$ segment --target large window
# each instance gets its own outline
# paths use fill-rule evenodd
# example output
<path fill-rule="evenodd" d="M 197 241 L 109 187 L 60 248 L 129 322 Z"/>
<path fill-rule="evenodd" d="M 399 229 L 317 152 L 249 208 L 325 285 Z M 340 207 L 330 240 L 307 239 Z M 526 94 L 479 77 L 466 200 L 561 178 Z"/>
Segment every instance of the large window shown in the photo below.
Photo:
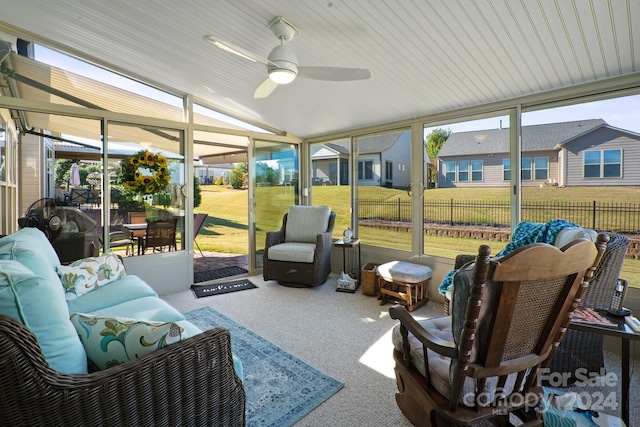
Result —
<path fill-rule="evenodd" d="M 453 259 L 459 254 L 477 254 L 478 246 L 487 242 L 474 239 L 481 233 L 485 239 L 493 233 L 509 235 L 511 215 L 510 186 L 503 179 L 509 179 L 509 127 L 510 119 L 507 114 L 476 120 L 447 123 L 424 129 L 426 151 L 437 168 L 438 185 L 427 186 L 421 199 L 423 206 L 423 248 L 424 254 Z M 492 253 L 497 253 L 506 244 L 501 241 L 491 241 Z M 452 230 L 445 234 L 442 229 Z M 438 152 L 437 156 L 433 156 L 434 151 Z"/>
<path fill-rule="evenodd" d="M 461 182 L 468 182 L 469 180 L 469 161 L 464 160 L 466 161 L 459 161 L 458 164 L 458 181 Z"/>
<path fill-rule="evenodd" d="M 510 160 L 509 158 L 504 158 L 503 160 L 502 158 L 503 174 L 503 181 L 510 181 L 511 177 L 511 173 Z"/>
<path fill-rule="evenodd" d="M 472 179 L 473 182 L 482 182 L 483 180 L 483 161 L 481 160 L 473 160 L 475 161 L 471 161 Z"/>
<path fill-rule="evenodd" d="M 393 179 L 393 163 L 389 161 L 386 161 L 385 164 L 385 179 L 388 181 L 392 181 Z"/>
<path fill-rule="evenodd" d="M 411 132 L 407 130 L 399 130 L 358 137 L 355 141 L 358 153 L 357 221 L 357 235 L 363 244 L 403 250 L 411 250 L 412 211 L 412 199 L 406 190 L 412 183 L 410 162 L 411 156 Z M 407 165 L 392 172 L 394 163 Z"/>
<path fill-rule="evenodd" d="M 350 168 L 351 154 L 351 139 L 343 139 L 313 144 L 310 146 L 311 162 L 312 205 L 326 205 L 331 207 L 336 214 L 336 220 L 333 233 L 335 239 L 341 238 L 345 229 L 353 227 L 351 220 L 351 172 Z"/>
<path fill-rule="evenodd" d="M 532 180 L 532 159 L 530 158 L 522 158 L 521 161 L 521 179 L 524 181 L 528 181 Z"/>
<path fill-rule="evenodd" d="M 534 160 L 534 164 L 535 170 L 534 172 L 535 180 L 547 180 L 549 177 L 548 169 L 549 165 L 549 161 L 548 157 L 536 157 Z"/>
<path fill-rule="evenodd" d="M 622 150 L 590 150 L 584 152 L 584 178 L 620 178 L 622 175 Z"/>
<path fill-rule="evenodd" d="M 640 155 L 640 122 L 636 119 L 640 113 L 640 95 L 635 95 L 554 108 L 541 109 L 522 113 L 522 142 L 523 150 L 537 149 L 547 151 L 542 155 L 535 156 L 535 180 L 543 180 L 546 171 L 546 183 L 542 185 L 524 185 L 522 191 L 522 221 L 546 222 L 552 219 L 562 218 L 584 227 L 621 234 L 637 234 L 640 217 L 637 190 L 640 185 L 640 163 L 625 159 L 637 159 Z M 632 283 L 640 283 L 640 260 L 625 258 L 620 276 Z M 543 158 L 548 159 L 545 166 Z"/>
<path fill-rule="evenodd" d="M 359 161 L 358 164 L 358 179 L 361 180 L 372 180 L 373 178 L 373 161 L 369 160 L 365 161 Z"/>
<path fill-rule="evenodd" d="M 449 161 L 445 162 L 445 178 L 447 182 L 455 182 L 456 180 L 456 162 L 454 161 Z"/>

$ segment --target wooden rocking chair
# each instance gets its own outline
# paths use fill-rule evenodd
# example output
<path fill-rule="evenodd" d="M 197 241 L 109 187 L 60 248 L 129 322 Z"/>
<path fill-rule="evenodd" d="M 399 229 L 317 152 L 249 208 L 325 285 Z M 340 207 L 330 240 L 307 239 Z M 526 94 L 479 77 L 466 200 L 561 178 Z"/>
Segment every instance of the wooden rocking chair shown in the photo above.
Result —
<path fill-rule="evenodd" d="M 525 246 L 498 260 L 489 260 L 491 249 L 485 245 L 480 246 L 475 265 L 457 273 L 454 279 L 452 316 L 416 321 L 403 306 L 397 305 L 390 309 L 390 316 L 401 321 L 393 333 L 395 367 L 398 389 L 396 400 L 403 413 L 415 426 L 470 426 L 490 419 L 500 425 L 509 425 L 509 413 L 513 414 L 528 425 L 540 425 L 539 414 L 534 410 L 542 397 L 542 390 L 536 380 L 541 368 L 545 368 L 558 345 L 605 249 L 608 236 L 601 234 L 595 244 L 585 239 L 579 239 L 560 249 L 547 244 L 538 243 Z"/>

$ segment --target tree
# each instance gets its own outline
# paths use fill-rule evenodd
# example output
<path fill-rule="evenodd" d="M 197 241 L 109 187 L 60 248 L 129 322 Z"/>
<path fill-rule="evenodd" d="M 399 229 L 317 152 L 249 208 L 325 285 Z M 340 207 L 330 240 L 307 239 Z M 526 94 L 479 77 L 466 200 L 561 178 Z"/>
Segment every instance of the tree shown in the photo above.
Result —
<path fill-rule="evenodd" d="M 54 172 L 55 179 L 55 183 L 56 187 L 62 188 L 65 184 L 68 184 L 69 180 L 70 170 L 74 160 L 66 159 L 61 160 L 56 160 L 55 165 L 55 174 Z"/>
<path fill-rule="evenodd" d="M 425 144 L 429 158 L 436 158 L 440 150 L 451 133 L 451 129 L 436 128 L 427 136 Z"/>
<path fill-rule="evenodd" d="M 434 188 L 436 184 L 437 171 L 438 169 L 437 156 L 440 150 L 452 132 L 450 129 L 436 128 L 427 136 L 425 142 L 427 154 L 430 160 L 430 163 L 427 170 L 427 188 Z"/>
<path fill-rule="evenodd" d="M 248 167 L 247 163 L 237 163 L 233 168 L 230 173 L 230 185 L 235 189 L 240 189 L 244 186 L 244 182 L 248 171 Z"/>
<path fill-rule="evenodd" d="M 194 208 L 200 206 L 202 200 L 202 196 L 201 191 L 199 179 L 194 175 Z"/>

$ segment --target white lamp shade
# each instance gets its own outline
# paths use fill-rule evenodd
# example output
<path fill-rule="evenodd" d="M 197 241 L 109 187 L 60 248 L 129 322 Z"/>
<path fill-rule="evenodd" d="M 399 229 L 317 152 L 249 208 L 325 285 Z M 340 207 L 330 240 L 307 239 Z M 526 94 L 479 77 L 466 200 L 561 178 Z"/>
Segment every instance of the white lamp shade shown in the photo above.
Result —
<path fill-rule="evenodd" d="M 296 73 L 292 71 L 284 69 L 277 68 L 270 71 L 269 74 L 270 79 L 279 84 L 287 84 L 292 82 L 296 78 Z"/>
<path fill-rule="evenodd" d="M 297 74 L 297 58 L 293 52 L 287 47 L 283 45 L 279 45 L 274 48 L 268 57 L 269 63 L 267 66 L 269 76 L 272 81 L 279 84 L 287 84 L 293 81 Z"/>

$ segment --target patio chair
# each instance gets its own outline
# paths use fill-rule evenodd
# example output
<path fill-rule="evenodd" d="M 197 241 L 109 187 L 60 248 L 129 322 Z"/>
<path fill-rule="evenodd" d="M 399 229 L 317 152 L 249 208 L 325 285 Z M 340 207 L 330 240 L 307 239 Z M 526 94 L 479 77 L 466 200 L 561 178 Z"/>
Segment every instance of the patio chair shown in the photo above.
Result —
<path fill-rule="evenodd" d="M 471 426 L 491 419 L 496 425 L 508 425 L 511 412 L 524 422 L 541 425 L 540 412 L 535 410 L 542 397 L 542 389 L 536 382 L 540 368 L 545 368 L 562 338 L 572 314 L 605 250 L 607 236 L 600 234 L 595 244 L 588 239 L 578 239 L 560 249 L 546 243 L 536 243 L 524 246 L 498 260 L 490 260 L 491 247 L 481 244 L 474 264 L 458 272 L 454 277 L 452 316 L 416 321 L 403 306 L 397 305 L 390 309 L 390 316 L 401 321 L 393 330 L 394 357 L 398 391 L 396 401 L 403 413 L 415 426 Z"/>
<path fill-rule="evenodd" d="M 325 282 L 331 271 L 330 256 L 332 245 L 332 232 L 334 227 L 336 214 L 327 206 L 290 206 L 288 213 L 284 213 L 282 226 L 280 230 L 267 232 L 263 260 L 263 277 L 265 281 L 274 280 L 283 285 L 296 287 L 317 286 Z"/>
<path fill-rule="evenodd" d="M 194 243 L 197 247 L 200 252 L 202 257 L 204 257 L 204 255 L 196 240 L 196 238 L 202 227 L 208 215 L 209 214 L 203 213 L 198 213 L 194 214 Z"/>
<path fill-rule="evenodd" d="M 127 232 L 119 230 L 110 232 L 109 237 L 109 246 L 111 249 L 124 246 L 125 246 L 126 251 L 125 253 L 128 257 L 130 249 L 133 256 L 134 252 L 134 241 Z"/>
<path fill-rule="evenodd" d="M 156 250 L 162 251 L 166 245 L 168 251 L 177 250 L 176 239 L 177 217 L 173 217 L 166 220 L 149 221 L 147 224 L 146 233 L 144 240 L 143 255 L 150 247 L 155 254 Z"/>
<path fill-rule="evenodd" d="M 76 187 L 78 188 L 72 188 L 70 193 L 69 204 L 79 208 L 81 204 L 91 204 L 93 199 L 91 192 L 88 188 Z"/>
<path fill-rule="evenodd" d="M 129 230 L 129 234 L 131 239 L 138 242 L 138 254 L 139 256 L 144 245 L 144 238 L 146 235 L 146 229 L 142 228 L 141 229 Z M 129 224 L 142 224 L 146 223 L 147 216 L 146 212 L 128 212 L 127 215 Z"/>

